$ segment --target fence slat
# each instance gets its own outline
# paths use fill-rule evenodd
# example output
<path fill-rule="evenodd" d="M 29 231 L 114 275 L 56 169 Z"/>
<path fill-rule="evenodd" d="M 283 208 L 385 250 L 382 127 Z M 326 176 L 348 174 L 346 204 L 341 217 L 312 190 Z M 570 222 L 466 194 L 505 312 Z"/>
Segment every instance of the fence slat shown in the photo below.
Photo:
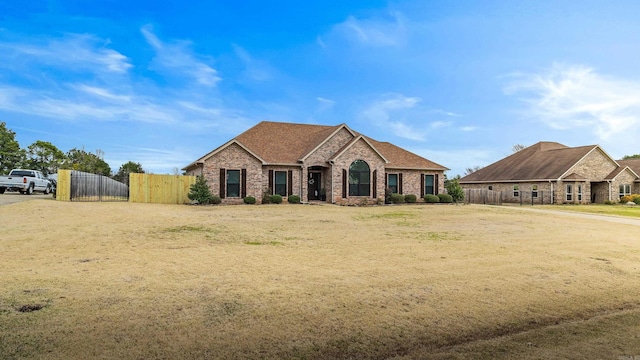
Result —
<path fill-rule="evenodd" d="M 56 189 L 56 200 L 61 201 L 70 201 L 71 179 L 71 170 L 58 170 L 58 173 Z"/>
<path fill-rule="evenodd" d="M 197 177 L 193 176 L 170 175 L 142 174 L 130 173 L 130 194 L 129 201 L 139 203 L 185 204 L 190 202 L 187 195 L 189 194 L 191 185 L 195 183 Z"/>

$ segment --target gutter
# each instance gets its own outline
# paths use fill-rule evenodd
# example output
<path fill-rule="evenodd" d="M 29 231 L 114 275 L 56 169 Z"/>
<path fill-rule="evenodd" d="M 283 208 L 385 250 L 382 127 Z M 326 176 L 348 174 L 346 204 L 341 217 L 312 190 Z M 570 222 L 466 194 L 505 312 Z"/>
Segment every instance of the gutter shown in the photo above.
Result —
<path fill-rule="evenodd" d="M 334 184 L 334 161 L 332 160 L 330 160 L 328 161 L 331 166 L 331 203 L 334 204 L 335 204 Z"/>

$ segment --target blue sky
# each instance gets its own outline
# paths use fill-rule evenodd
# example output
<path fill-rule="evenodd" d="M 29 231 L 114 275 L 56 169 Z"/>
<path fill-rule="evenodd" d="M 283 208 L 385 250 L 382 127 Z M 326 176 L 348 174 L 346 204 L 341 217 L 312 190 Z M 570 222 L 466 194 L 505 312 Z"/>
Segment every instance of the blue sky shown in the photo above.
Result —
<path fill-rule="evenodd" d="M 539 141 L 556 141 L 572 146 L 599 144 L 614 158 L 640 153 L 640 40 L 640 1 L 323 1 L 242 1 L 37 1 L 0 3 L 0 121 L 6 122 L 24 149 L 36 140 L 49 141 L 65 152 L 73 148 L 100 149 L 114 172 L 126 161 L 140 162 L 148 172 L 170 174 L 263 120 L 335 125 L 342 123 L 379 141 L 389 141 L 450 168 L 449 176 L 463 173 L 466 167 L 485 166 L 509 154 L 514 144 L 531 145 Z"/>

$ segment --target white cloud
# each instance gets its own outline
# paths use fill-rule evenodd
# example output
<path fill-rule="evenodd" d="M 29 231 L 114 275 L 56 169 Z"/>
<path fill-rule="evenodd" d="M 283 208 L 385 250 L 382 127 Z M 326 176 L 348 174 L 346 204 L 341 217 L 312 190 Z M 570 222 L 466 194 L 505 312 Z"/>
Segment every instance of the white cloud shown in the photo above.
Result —
<path fill-rule="evenodd" d="M 270 80 L 274 78 L 274 74 L 276 74 L 276 70 L 266 63 L 262 61 L 257 60 L 250 55 L 246 50 L 241 47 L 237 45 L 233 45 L 234 51 L 237 57 L 241 60 L 245 67 L 244 76 L 254 81 L 261 82 Z"/>
<path fill-rule="evenodd" d="M 335 104 L 335 101 L 331 100 L 321 97 L 317 97 L 316 99 L 320 102 L 324 104 L 331 105 Z"/>
<path fill-rule="evenodd" d="M 153 33 L 151 25 L 145 25 L 140 30 L 149 45 L 153 47 L 156 52 L 156 56 L 154 62 L 159 70 L 171 73 L 177 72 L 176 76 L 186 75 L 195 80 L 198 84 L 209 87 L 214 87 L 221 79 L 217 74 L 217 70 L 210 66 L 204 62 L 197 59 L 189 48 L 190 43 L 184 41 L 167 44 L 163 42 Z"/>
<path fill-rule="evenodd" d="M 540 73 L 530 74 L 517 73 L 509 76 L 510 82 L 505 88 L 506 94 L 519 95 L 528 106 L 527 110 L 531 116 L 544 122 L 552 129 L 564 130 L 577 129 L 591 133 L 605 143 L 615 140 L 616 136 L 631 130 L 637 131 L 640 123 L 640 82 L 617 78 L 600 74 L 594 69 L 586 66 L 576 65 L 555 64 L 550 68 Z"/>
<path fill-rule="evenodd" d="M 423 141 L 426 136 L 426 131 L 420 129 L 416 129 L 413 125 L 407 124 L 405 118 L 415 107 L 422 99 L 415 97 L 407 97 L 400 94 L 388 94 L 382 99 L 368 105 L 360 114 L 361 119 L 366 121 L 377 127 L 389 129 L 396 136 L 412 140 Z"/>
<path fill-rule="evenodd" d="M 43 39 L 37 38 L 32 39 L 32 43 L 18 43 L 6 42 L 0 43 L 0 52 L 4 54 L 0 58 L 6 58 L 5 66 L 21 66 L 25 64 L 39 64 L 51 66 L 74 72 L 88 71 L 92 73 L 125 73 L 133 66 L 128 57 L 112 49 L 107 48 L 108 41 L 86 34 L 67 34 L 63 37 Z M 20 58 L 21 62 L 16 62 L 14 58 Z"/>
<path fill-rule="evenodd" d="M 433 129 L 439 129 L 449 127 L 452 125 L 452 122 L 448 121 L 435 121 L 430 123 L 430 127 Z"/>
<path fill-rule="evenodd" d="M 78 90 L 95 96 L 100 99 L 116 102 L 123 103 L 127 103 L 131 100 L 131 96 L 125 95 L 120 95 L 114 94 L 111 90 L 94 86 L 90 86 L 85 84 L 80 84 L 76 86 Z"/>
<path fill-rule="evenodd" d="M 406 42 L 407 32 L 406 21 L 400 12 L 389 12 L 387 17 L 383 18 L 369 18 L 359 19 L 353 16 L 349 16 L 344 22 L 335 25 L 326 37 L 338 36 L 352 42 L 367 46 L 380 47 L 397 46 L 402 45 Z M 326 41 L 319 36 L 316 40 L 320 47 L 326 48 Z"/>

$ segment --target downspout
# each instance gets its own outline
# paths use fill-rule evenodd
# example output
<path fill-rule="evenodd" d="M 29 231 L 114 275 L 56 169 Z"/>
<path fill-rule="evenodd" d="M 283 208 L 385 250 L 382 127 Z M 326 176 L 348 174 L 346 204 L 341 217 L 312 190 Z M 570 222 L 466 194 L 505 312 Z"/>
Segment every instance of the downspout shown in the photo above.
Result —
<path fill-rule="evenodd" d="M 607 180 L 609 193 L 608 197 L 608 201 L 612 202 L 612 195 L 611 180 Z"/>
<path fill-rule="evenodd" d="M 550 187 L 550 202 L 551 204 L 555 204 L 555 199 L 553 186 L 553 182 L 550 180 L 549 179 Z"/>
<path fill-rule="evenodd" d="M 334 204 L 335 204 L 334 183 L 334 173 L 333 175 L 334 169 L 334 161 L 330 159 L 329 163 L 331 166 L 331 203 Z"/>
<path fill-rule="evenodd" d="M 303 179 L 305 178 L 304 175 L 304 164 L 302 164 L 301 167 L 300 172 L 301 170 L 300 179 L 300 190 L 299 194 L 301 201 L 305 201 L 303 199 Z"/>

